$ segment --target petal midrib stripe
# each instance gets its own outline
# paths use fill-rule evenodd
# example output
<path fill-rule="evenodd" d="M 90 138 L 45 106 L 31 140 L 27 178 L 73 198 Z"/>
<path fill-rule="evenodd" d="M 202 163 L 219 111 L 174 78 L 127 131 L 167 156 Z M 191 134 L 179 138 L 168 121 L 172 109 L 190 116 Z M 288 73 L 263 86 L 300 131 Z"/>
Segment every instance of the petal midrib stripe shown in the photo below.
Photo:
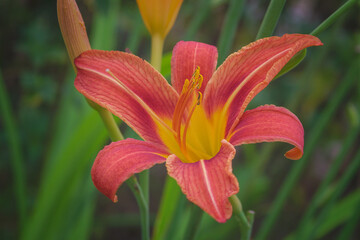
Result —
<path fill-rule="evenodd" d="M 204 161 L 206 160 L 200 160 L 200 165 L 203 175 L 205 182 L 206 188 L 209 194 L 211 201 L 213 204 L 218 215 L 221 216 L 221 214 L 218 206 L 215 200 L 215 198 L 212 190 L 210 181 L 208 176 L 206 167 Z"/>
<path fill-rule="evenodd" d="M 174 133 L 174 131 L 147 105 L 141 98 L 124 84 L 120 81 L 116 80 L 115 78 L 110 75 L 107 75 L 99 71 L 95 70 L 91 68 L 81 67 L 78 66 L 79 68 L 99 75 L 103 77 L 120 86 L 124 91 L 128 93 L 149 113 L 153 118 L 155 120 L 162 125 L 167 129 L 173 133 Z"/>
<path fill-rule="evenodd" d="M 288 48 L 284 50 L 275 55 L 263 63 L 259 66 L 246 77 L 232 93 L 226 102 L 223 109 L 223 115 L 227 112 L 236 95 L 237 95 L 246 83 L 259 71 L 265 66 L 280 55 L 281 55 L 289 50 L 291 50 L 291 48 Z"/>

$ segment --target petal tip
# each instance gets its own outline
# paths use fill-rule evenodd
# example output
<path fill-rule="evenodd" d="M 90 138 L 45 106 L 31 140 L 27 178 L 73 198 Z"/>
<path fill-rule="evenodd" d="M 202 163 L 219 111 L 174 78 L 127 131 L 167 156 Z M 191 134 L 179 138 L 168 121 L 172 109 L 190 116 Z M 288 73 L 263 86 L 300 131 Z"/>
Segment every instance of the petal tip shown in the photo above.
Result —
<path fill-rule="evenodd" d="M 285 157 L 291 160 L 297 160 L 301 159 L 303 155 L 303 151 L 300 149 L 295 147 L 284 154 Z"/>

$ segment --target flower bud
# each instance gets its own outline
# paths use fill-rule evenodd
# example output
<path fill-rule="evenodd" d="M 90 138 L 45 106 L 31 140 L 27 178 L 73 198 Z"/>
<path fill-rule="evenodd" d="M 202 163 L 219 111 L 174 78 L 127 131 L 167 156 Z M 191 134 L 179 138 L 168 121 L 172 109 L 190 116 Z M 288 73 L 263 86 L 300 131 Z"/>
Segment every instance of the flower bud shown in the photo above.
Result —
<path fill-rule="evenodd" d="M 78 56 L 83 52 L 91 49 L 91 48 L 86 31 L 86 28 L 82 17 L 75 0 L 57 0 L 57 9 L 58 19 L 61 31 L 70 59 L 75 71 L 76 69 L 74 63 L 74 59 Z"/>
<path fill-rule="evenodd" d="M 160 35 L 164 39 L 172 27 L 174 23 L 180 8 L 183 0 L 137 0 L 137 3 L 144 22 L 147 28 L 151 35 Z"/>

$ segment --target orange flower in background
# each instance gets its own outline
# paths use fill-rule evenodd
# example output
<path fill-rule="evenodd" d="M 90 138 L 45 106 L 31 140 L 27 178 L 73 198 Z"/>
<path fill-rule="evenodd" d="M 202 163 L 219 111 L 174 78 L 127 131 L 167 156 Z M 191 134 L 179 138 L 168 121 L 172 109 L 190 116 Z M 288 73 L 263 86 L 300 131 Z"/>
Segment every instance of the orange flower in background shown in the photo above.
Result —
<path fill-rule="evenodd" d="M 174 23 L 180 8 L 182 4 L 183 0 L 137 0 L 137 2 L 141 15 L 146 26 L 151 35 L 160 35 L 164 39 L 172 27 Z"/>
<path fill-rule="evenodd" d="M 239 191 L 239 184 L 232 170 L 232 163 L 235 153 L 234 146 L 251 143 L 279 141 L 288 143 L 295 146 L 284 155 L 290 159 L 299 159 L 303 156 L 304 134 L 302 124 L 296 116 L 285 108 L 268 105 L 245 111 L 248 104 L 260 91 L 264 89 L 294 55 L 306 47 L 322 45 L 321 41 L 314 36 L 298 34 L 288 34 L 281 37 L 272 37 L 261 39 L 230 55 L 217 70 L 217 49 L 213 46 L 197 42 L 180 42 L 174 47 L 171 65 L 172 87 L 165 78 L 148 63 L 135 55 L 123 52 L 91 50 L 82 54 L 75 61 L 78 72 L 75 82 L 77 90 L 90 99 L 119 117 L 138 133 L 145 141 L 128 139 L 112 143 L 99 152 L 92 169 L 92 178 L 95 185 L 99 190 L 113 201 L 117 201 L 116 191 L 121 184 L 134 174 L 149 168 L 156 164 L 165 162 L 168 174 L 175 179 L 188 199 L 197 205 L 219 222 L 224 222 L 231 217 L 232 207 L 228 199 Z"/>

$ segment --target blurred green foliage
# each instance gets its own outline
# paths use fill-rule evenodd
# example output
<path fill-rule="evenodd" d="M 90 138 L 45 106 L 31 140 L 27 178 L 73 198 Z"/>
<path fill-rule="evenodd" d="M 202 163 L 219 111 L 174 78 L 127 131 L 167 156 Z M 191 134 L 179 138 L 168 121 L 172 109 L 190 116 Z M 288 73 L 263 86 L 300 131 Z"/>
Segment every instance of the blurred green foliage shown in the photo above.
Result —
<path fill-rule="evenodd" d="M 7 100 L 10 111 L 0 111 L 0 239 L 139 239 L 140 224 L 138 210 L 133 197 L 125 186 L 118 190 L 119 203 L 114 204 L 97 192 L 90 179 L 90 169 L 97 152 L 109 141 L 105 129 L 96 113 L 87 105 L 84 99 L 73 87 L 73 74 L 57 22 L 56 11 L 56 1 L 38 0 L 11 1 L 3 0 L 0 4 L 0 78 L 4 84 L 1 103 L 5 105 Z M 254 239 L 263 239 L 264 225 L 273 216 L 274 202 L 279 203 L 280 211 L 277 220 L 265 234 L 265 239 L 298 239 L 299 232 L 313 237 L 301 239 L 357 239 L 359 232 L 360 199 L 359 194 L 359 149 L 360 67 L 359 56 L 360 48 L 359 3 L 328 29 L 317 36 L 325 43 L 323 47 L 308 49 L 307 55 L 301 64 L 272 83 L 251 102 L 250 109 L 263 104 L 274 104 L 287 107 L 299 117 L 305 128 L 305 159 L 295 162 L 284 159 L 282 155 L 287 149 L 286 144 L 270 143 L 241 146 L 233 162 L 233 167 L 240 184 L 240 198 L 245 209 L 252 209 L 256 211 L 254 230 Z M 229 54 L 254 40 L 269 1 L 200 0 L 195 2 L 185 0 L 173 29 L 166 40 L 162 72 L 170 80 L 171 49 L 178 40 L 192 40 L 217 45 L 222 61 Z M 132 52 L 148 60 L 150 53 L 150 39 L 142 22 L 135 1 L 105 0 L 77 0 L 89 33 L 92 47 L 104 50 L 129 48 Z M 309 33 L 346 1 L 317 1 L 294 0 L 286 2 L 274 35 L 288 33 Z M 168 211 L 169 221 L 162 239 L 182 239 L 189 227 L 187 223 L 193 207 L 181 193 L 173 213 Z M 238 239 L 239 233 L 233 218 L 225 224 L 219 224 L 204 213 L 194 234 L 196 239 Z M 151 173 L 150 209 L 153 221 L 159 205 L 166 173 L 164 167 L 158 165 Z M 283 204 L 277 199 L 283 186 L 293 177 L 295 172 L 298 176 Z M 16 169 L 21 173 L 25 184 L 25 196 L 20 200 L 15 192 L 20 189 L 16 181 Z M 24 202 L 24 222 L 20 222 L 19 205 Z M 127 137 L 135 135 L 122 123 L 121 128 Z M 13 124 L 13 128 L 7 124 L 6 119 L 10 119 Z"/>

